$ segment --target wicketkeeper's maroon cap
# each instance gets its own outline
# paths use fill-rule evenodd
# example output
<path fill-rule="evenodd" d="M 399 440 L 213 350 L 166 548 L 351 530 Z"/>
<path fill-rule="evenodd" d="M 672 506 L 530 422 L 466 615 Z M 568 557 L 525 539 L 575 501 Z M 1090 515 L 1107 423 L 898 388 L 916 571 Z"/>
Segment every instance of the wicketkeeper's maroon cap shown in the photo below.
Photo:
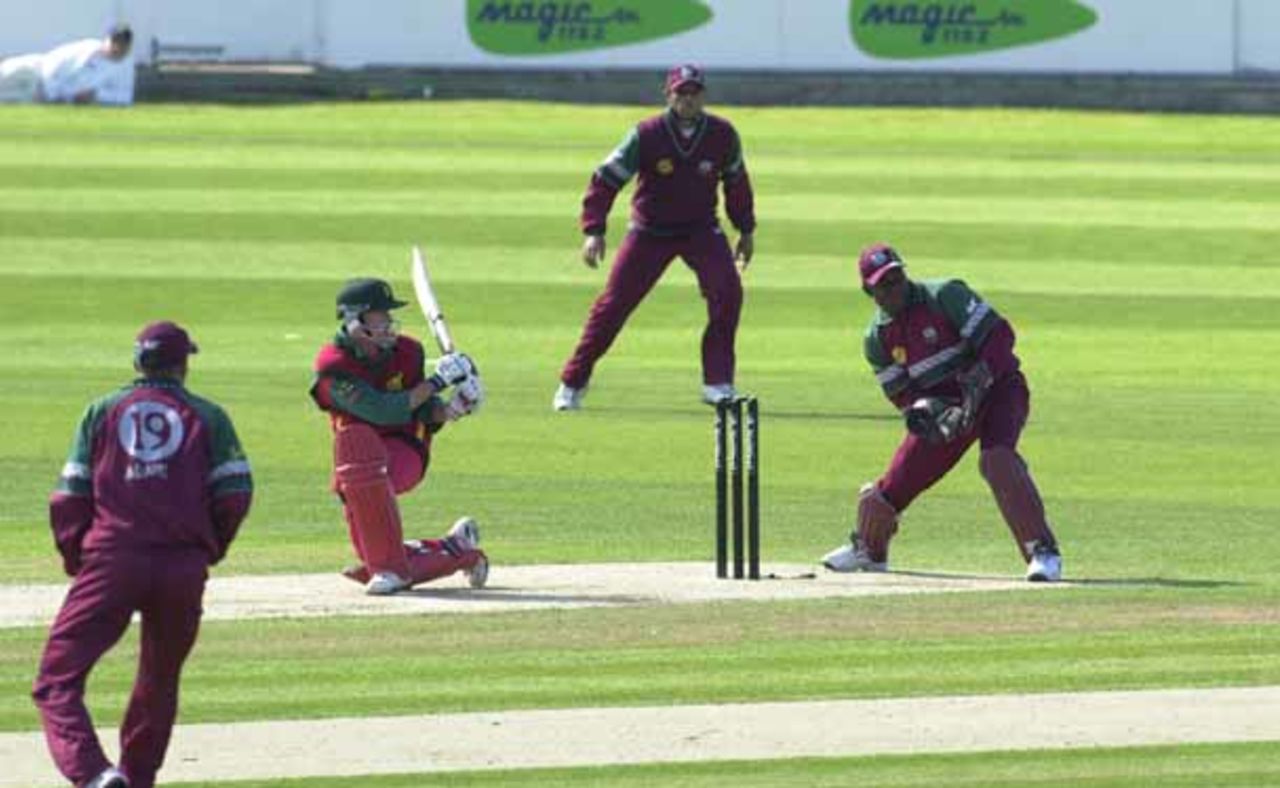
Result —
<path fill-rule="evenodd" d="M 149 369 L 160 369 L 179 366 L 185 362 L 189 354 L 197 353 L 198 349 L 185 330 L 172 321 L 159 321 L 146 324 L 137 336 L 135 343 L 135 360 L 139 366 Z"/>
<path fill-rule="evenodd" d="M 887 273 L 892 270 L 905 268 L 904 262 L 898 253 L 892 247 L 885 243 L 875 243 L 863 249 L 859 258 L 859 272 L 864 287 L 873 287 Z"/>
<path fill-rule="evenodd" d="M 705 80 L 703 70 L 698 66 L 691 64 L 681 64 L 673 67 L 668 71 L 666 79 L 666 90 L 671 91 L 678 90 L 687 85 L 695 85 L 701 88 L 705 88 Z"/>

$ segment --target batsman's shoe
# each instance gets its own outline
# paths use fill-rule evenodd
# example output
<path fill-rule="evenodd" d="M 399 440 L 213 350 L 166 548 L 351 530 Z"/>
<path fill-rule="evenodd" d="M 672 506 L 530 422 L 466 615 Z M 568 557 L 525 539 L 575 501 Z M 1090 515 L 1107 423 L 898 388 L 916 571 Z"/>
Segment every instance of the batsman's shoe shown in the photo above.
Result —
<path fill-rule="evenodd" d="M 463 550 L 479 550 L 480 538 L 480 533 L 478 525 L 474 519 L 468 516 L 464 516 L 455 521 L 447 533 L 446 538 L 453 539 Z"/>
<path fill-rule="evenodd" d="M 353 564 L 344 568 L 340 573 L 343 577 L 360 585 L 365 585 L 371 578 L 369 571 L 363 564 Z"/>
<path fill-rule="evenodd" d="M 712 405 L 733 400 L 738 395 L 733 384 L 725 383 L 723 384 L 709 384 L 703 386 L 702 401 L 707 404 Z"/>
<path fill-rule="evenodd" d="M 129 788 L 129 784 L 123 773 L 114 767 L 109 767 L 94 778 L 89 782 L 85 784 L 85 788 Z"/>
<path fill-rule="evenodd" d="M 581 409 L 582 401 L 586 394 L 587 387 L 573 388 L 561 382 L 554 396 L 552 405 L 554 411 L 568 411 Z"/>
<path fill-rule="evenodd" d="M 887 561 L 874 561 L 864 549 L 852 543 L 847 543 L 825 555 L 822 560 L 822 564 L 830 571 L 846 573 L 857 572 L 887 572 Z"/>
<path fill-rule="evenodd" d="M 464 516 L 456 521 L 446 535 L 466 551 L 479 551 L 480 533 L 478 525 L 473 518 Z M 476 563 L 470 568 L 465 570 L 470 587 L 478 589 L 486 586 L 489 569 L 489 563 L 487 557 L 482 553 Z"/>
<path fill-rule="evenodd" d="M 1055 547 L 1036 544 L 1033 548 L 1031 558 L 1027 566 L 1026 579 L 1031 582 L 1056 582 L 1061 580 L 1062 568 L 1062 560 L 1060 554 Z"/>
<path fill-rule="evenodd" d="M 471 588 L 476 589 L 480 589 L 486 586 L 489 570 L 489 562 L 487 556 L 481 553 L 475 564 L 469 569 L 465 570 L 468 577 L 468 582 Z"/>
<path fill-rule="evenodd" d="M 409 584 L 395 573 L 389 572 L 376 572 L 365 586 L 365 594 L 375 596 L 390 595 L 407 588 Z"/>

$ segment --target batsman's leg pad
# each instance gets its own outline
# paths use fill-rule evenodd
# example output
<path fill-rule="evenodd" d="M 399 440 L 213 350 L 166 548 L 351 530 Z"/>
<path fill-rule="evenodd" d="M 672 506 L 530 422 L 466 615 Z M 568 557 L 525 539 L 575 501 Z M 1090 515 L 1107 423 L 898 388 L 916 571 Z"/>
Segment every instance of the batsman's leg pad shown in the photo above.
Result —
<path fill-rule="evenodd" d="M 857 530 L 854 537 L 855 544 L 863 549 L 871 560 L 878 563 L 887 561 L 887 554 L 890 541 L 897 531 L 899 521 L 898 512 L 880 491 L 876 483 L 868 483 L 860 489 L 857 518 Z"/>
<path fill-rule="evenodd" d="M 391 572 L 408 578 L 409 568 L 405 553 L 400 515 L 388 472 L 388 452 L 380 436 L 369 425 L 354 423 L 341 426 L 335 434 L 335 478 L 344 503 L 344 511 L 355 548 L 370 572 Z"/>
<path fill-rule="evenodd" d="M 982 451 L 980 459 L 980 470 L 991 489 L 1002 515 L 1016 542 L 1024 560 L 1030 560 L 1033 543 L 1038 543 L 1042 546 L 1056 546 L 1056 541 L 1045 515 L 1044 506 L 1036 485 L 1023 459 L 1015 450 L 1005 446 L 994 446 Z"/>
<path fill-rule="evenodd" d="M 404 546 L 409 567 L 410 584 L 423 583 L 470 569 L 484 556 L 480 550 L 458 550 L 446 540 L 418 540 L 406 542 Z"/>

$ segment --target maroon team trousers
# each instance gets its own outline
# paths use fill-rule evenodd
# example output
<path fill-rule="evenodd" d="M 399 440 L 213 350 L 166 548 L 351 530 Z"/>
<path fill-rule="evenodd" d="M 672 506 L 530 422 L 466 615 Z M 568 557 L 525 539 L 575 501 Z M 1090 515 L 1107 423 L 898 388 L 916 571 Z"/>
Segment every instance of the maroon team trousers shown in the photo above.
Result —
<path fill-rule="evenodd" d="M 618 251 L 605 288 L 592 307 L 577 347 L 561 372 L 561 381 L 572 388 L 583 388 L 590 378 L 596 363 L 607 351 L 630 315 L 658 281 L 674 258 L 680 256 L 694 272 L 707 307 L 708 321 L 702 337 L 701 352 L 704 383 L 709 384 L 733 383 L 735 360 L 734 342 L 743 300 L 742 285 L 727 238 L 717 226 L 688 236 L 660 237 L 633 230 L 628 233 Z"/>
<path fill-rule="evenodd" d="M 83 700 L 87 676 L 99 659 L 123 636 L 135 611 L 140 612 L 142 624 L 138 673 L 120 731 L 121 756 L 119 767 L 128 777 L 132 788 L 152 788 L 164 758 L 177 712 L 180 672 L 197 637 L 209 557 L 203 550 L 186 548 L 87 554 L 52 628 L 41 662 L 33 693 L 54 762 L 65 777 L 79 786 L 109 767 Z"/>

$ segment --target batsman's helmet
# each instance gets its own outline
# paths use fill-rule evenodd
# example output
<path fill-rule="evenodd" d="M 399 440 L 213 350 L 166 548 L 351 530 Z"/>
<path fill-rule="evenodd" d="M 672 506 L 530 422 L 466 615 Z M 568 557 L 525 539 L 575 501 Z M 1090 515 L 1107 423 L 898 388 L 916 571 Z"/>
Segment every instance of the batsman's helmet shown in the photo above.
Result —
<path fill-rule="evenodd" d="M 357 278 L 346 281 L 336 297 L 337 317 L 344 320 L 354 319 L 369 311 L 388 311 L 405 306 L 407 302 L 401 301 L 395 298 L 389 284 L 384 280 L 373 278 Z"/>

